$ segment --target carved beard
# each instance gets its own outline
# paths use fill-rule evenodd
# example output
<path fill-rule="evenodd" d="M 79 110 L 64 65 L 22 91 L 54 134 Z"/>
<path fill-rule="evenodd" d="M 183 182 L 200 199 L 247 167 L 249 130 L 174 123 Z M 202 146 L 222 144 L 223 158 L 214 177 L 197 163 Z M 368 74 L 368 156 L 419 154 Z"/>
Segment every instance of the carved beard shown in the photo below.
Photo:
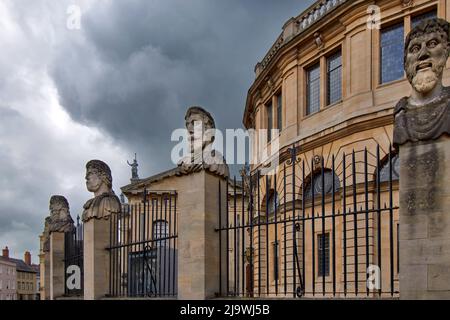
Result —
<path fill-rule="evenodd" d="M 410 68 L 410 74 L 414 74 L 412 78 L 411 83 L 414 89 L 418 92 L 422 94 L 426 94 L 432 91 L 440 81 L 442 73 L 446 63 L 446 57 L 442 57 L 438 62 L 432 64 L 432 68 L 425 71 L 421 71 L 417 72 L 415 68 L 416 68 L 417 64 L 413 64 Z"/>

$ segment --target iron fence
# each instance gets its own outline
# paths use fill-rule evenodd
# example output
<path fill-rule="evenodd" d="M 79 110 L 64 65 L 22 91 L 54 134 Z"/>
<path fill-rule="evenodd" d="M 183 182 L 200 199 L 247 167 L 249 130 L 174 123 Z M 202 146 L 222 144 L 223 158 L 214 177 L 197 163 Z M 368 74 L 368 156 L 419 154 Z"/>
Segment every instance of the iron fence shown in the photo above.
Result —
<path fill-rule="evenodd" d="M 225 241 L 227 249 L 225 253 L 220 253 L 220 260 L 226 259 L 226 270 L 219 269 L 220 280 L 225 272 L 225 283 L 221 281 L 219 295 L 223 297 L 253 297 L 336 298 L 387 298 L 398 297 L 399 292 L 398 283 L 399 266 L 398 243 L 398 201 L 399 159 L 392 147 L 385 151 L 378 145 L 372 150 L 351 151 L 347 154 L 340 150 L 337 155 L 312 156 L 308 159 L 295 145 L 289 150 L 289 157 L 279 168 L 277 172 L 263 176 L 260 170 L 242 175 L 242 185 L 235 178 L 230 184 L 231 190 L 226 190 L 228 197 L 226 218 L 219 221 L 218 235 L 220 242 Z M 242 203 L 238 203 L 237 193 L 242 193 Z"/>
<path fill-rule="evenodd" d="M 110 255 L 110 296 L 115 297 L 177 297 L 177 196 L 176 192 L 149 193 L 145 192 L 141 203 L 129 204 L 124 205 L 121 214 L 113 215 L 110 222 L 111 234 L 109 251 Z"/>
<path fill-rule="evenodd" d="M 69 231 L 64 233 L 65 240 L 64 244 L 65 248 L 64 254 L 65 272 L 65 296 L 82 296 L 83 294 L 84 277 L 83 254 L 83 224 L 80 224 L 80 218 L 78 215 L 76 227 Z M 74 267 L 78 268 L 80 275 L 79 279 L 74 278 L 74 284 L 69 287 L 68 282 L 69 278 L 73 272 L 77 272 L 77 270 L 73 270 Z"/>

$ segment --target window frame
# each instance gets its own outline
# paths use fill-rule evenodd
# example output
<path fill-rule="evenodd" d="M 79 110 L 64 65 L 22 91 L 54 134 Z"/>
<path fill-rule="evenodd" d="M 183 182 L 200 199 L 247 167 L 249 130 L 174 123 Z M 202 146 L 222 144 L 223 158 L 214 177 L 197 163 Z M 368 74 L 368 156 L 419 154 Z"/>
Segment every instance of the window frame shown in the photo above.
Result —
<path fill-rule="evenodd" d="M 405 17 L 391 21 L 382 25 L 379 30 L 378 52 L 379 58 L 379 63 L 378 70 L 379 68 L 378 85 L 381 86 L 387 85 L 389 84 L 404 80 L 406 77 L 402 62 L 402 66 L 403 74 L 400 78 L 383 82 L 383 53 L 382 47 L 383 49 L 382 43 L 383 31 L 390 28 L 401 25 L 401 27 L 403 30 L 403 44 L 402 48 L 404 47 L 405 37 L 405 32 L 406 28 Z M 402 60 L 403 62 L 403 55 Z"/>
<path fill-rule="evenodd" d="M 343 100 L 343 56 L 342 49 L 339 45 L 339 47 L 332 51 L 328 54 L 325 57 L 325 63 L 326 84 L 325 97 L 326 107 L 333 106 L 333 105 L 341 103 Z M 339 69 L 340 69 L 340 97 L 337 101 L 331 102 L 330 97 L 330 74 Z M 331 70 L 329 70 L 329 60 L 339 54 L 340 56 L 340 66 Z"/>
<path fill-rule="evenodd" d="M 329 245 L 325 247 L 325 276 L 326 278 L 331 276 L 331 258 L 330 253 L 331 249 L 331 245 L 330 241 L 331 237 L 331 232 L 329 231 L 325 231 L 325 233 L 318 233 L 317 236 L 317 276 L 318 278 L 322 278 L 324 277 L 321 260 L 322 258 L 321 245 L 320 247 L 322 237 L 326 237 L 324 238 L 329 240 L 327 241 L 329 242 L 323 241 Z"/>
<path fill-rule="evenodd" d="M 305 116 L 307 117 L 316 114 L 321 111 L 321 97 L 322 93 L 321 82 L 322 78 L 321 76 L 322 70 L 321 66 L 320 59 L 312 63 L 304 69 L 305 71 L 305 96 L 306 100 L 305 107 Z M 311 71 L 318 69 L 318 78 L 314 80 L 318 85 L 318 107 L 316 111 L 312 112 L 310 105 L 311 100 L 310 95 L 310 75 Z"/>

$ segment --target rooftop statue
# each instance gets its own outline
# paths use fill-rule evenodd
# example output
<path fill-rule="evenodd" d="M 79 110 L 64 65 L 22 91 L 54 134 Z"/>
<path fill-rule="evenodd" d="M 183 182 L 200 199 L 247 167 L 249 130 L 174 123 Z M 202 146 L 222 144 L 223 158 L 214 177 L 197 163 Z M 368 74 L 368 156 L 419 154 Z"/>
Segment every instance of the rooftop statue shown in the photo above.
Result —
<path fill-rule="evenodd" d="M 409 81 L 412 87 L 411 95 L 400 100 L 395 108 L 394 143 L 395 148 L 408 142 L 416 142 L 437 139 L 444 134 L 450 134 L 450 88 L 443 86 L 442 81 L 443 71 L 449 56 L 450 24 L 444 19 L 431 19 L 422 22 L 411 31 L 407 37 L 405 45 L 404 67 Z"/>
<path fill-rule="evenodd" d="M 86 165 L 86 186 L 88 191 L 94 193 L 94 198 L 87 201 L 83 207 L 84 209 L 82 216 L 82 221 L 86 222 L 93 218 L 98 219 L 108 219 L 111 214 L 116 213 L 120 213 L 121 209 L 121 204 L 119 198 L 117 197 L 112 189 L 112 177 L 110 168 L 107 164 L 99 160 L 91 160 Z"/>

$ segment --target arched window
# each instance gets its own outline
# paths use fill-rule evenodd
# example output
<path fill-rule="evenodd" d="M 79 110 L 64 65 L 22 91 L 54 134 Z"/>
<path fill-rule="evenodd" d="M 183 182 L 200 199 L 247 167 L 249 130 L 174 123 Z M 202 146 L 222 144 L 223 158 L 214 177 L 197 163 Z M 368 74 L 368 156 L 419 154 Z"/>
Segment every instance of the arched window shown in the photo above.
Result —
<path fill-rule="evenodd" d="M 335 189 L 335 193 L 340 187 L 340 181 L 337 175 L 330 170 L 325 168 L 323 178 L 325 183 L 322 183 L 322 173 L 318 172 L 313 175 L 313 179 L 309 180 L 304 187 L 305 197 L 306 200 L 312 200 L 312 192 L 314 191 L 314 197 L 320 197 L 323 195 L 331 194 L 333 190 L 333 180 L 334 178 Z"/>
<path fill-rule="evenodd" d="M 388 182 L 389 180 L 390 174 L 390 170 L 389 157 L 387 156 L 382 163 L 380 169 L 380 182 Z M 391 154 L 392 172 L 392 180 L 394 181 L 399 180 L 400 166 L 399 155 L 397 154 Z"/>
<path fill-rule="evenodd" d="M 275 208 L 278 208 L 279 205 L 278 200 L 278 196 L 277 192 L 272 191 L 269 197 L 268 204 L 269 213 L 273 213 L 275 212 Z"/>

